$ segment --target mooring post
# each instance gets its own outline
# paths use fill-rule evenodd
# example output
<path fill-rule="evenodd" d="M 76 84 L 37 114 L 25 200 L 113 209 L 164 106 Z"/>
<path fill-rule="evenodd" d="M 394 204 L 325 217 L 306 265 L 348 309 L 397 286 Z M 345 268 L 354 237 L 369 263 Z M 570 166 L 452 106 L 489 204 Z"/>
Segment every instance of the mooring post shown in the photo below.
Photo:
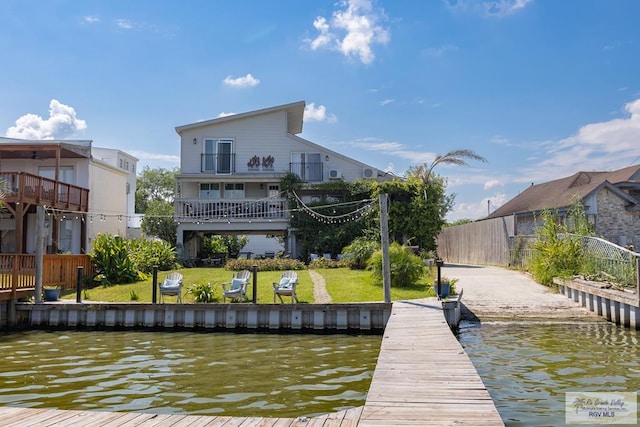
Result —
<path fill-rule="evenodd" d="M 258 269 L 257 265 L 254 264 L 252 267 L 252 274 L 253 278 L 252 289 L 252 303 L 255 304 L 257 303 L 257 273 Z"/>
<path fill-rule="evenodd" d="M 441 291 L 441 268 L 443 264 L 443 260 L 438 257 L 435 262 L 436 262 L 437 268 L 437 298 L 440 299 Z"/>
<path fill-rule="evenodd" d="M 157 299 L 157 284 L 158 268 L 157 264 L 152 267 L 152 278 L 153 276 L 152 283 L 152 303 L 156 305 Z"/>
<path fill-rule="evenodd" d="M 76 290 L 76 302 L 78 303 L 82 303 L 82 299 L 81 295 L 82 291 L 83 275 L 83 266 L 77 266 Z"/>

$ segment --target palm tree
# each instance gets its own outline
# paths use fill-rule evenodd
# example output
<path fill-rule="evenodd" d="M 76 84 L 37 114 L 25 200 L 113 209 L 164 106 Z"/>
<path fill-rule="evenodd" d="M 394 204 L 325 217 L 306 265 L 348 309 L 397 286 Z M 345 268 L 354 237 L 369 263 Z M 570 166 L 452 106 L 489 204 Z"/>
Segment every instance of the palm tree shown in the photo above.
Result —
<path fill-rule="evenodd" d="M 425 185 L 429 185 L 432 172 L 435 167 L 440 164 L 448 164 L 462 166 L 468 166 L 467 159 L 476 160 L 486 163 L 487 159 L 475 153 L 474 151 L 466 149 L 456 149 L 458 150 L 453 150 L 443 155 L 437 155 L 431 164 L 424 163 L 416 168 L 415 173 L 414 171 L 415 176 L 421 179 Z"/>

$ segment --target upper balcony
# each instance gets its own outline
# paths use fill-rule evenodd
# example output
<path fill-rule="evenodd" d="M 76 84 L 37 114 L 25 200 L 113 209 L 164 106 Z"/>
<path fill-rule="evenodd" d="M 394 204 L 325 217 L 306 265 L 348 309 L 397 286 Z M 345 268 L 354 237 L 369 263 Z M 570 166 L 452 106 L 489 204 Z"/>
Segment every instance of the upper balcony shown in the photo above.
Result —
<path fill-rule="evenodd" d="M 53 208 L 73 211 L 88 212 L 89 196 L 89 189 L 84 188 L 62 182 L 49 179 L 23 172 L 2 172 L 0 175 L 0 189 L 4 194 L 4 203 L 18 203 L 49 206 Z"/>

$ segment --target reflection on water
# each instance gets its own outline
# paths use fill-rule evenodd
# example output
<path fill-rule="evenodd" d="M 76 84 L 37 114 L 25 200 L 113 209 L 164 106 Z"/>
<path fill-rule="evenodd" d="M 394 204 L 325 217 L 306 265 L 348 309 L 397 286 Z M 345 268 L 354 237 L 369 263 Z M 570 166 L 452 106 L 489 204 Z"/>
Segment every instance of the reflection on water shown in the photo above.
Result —
<path fill-rule="evenodd" d="M 462 323 L 459 335 L 459 339 L 488 389 L 504 422 L 509 426 L 559 426 L 565 424 L 565 392 L 585 391 L 592 392 L 622 391 L 640 393 L 640 352 L 638 345 L 640 334 L 636 331 L 625 329 L 609 323 L 573 323 L 565 324 L 521 323 Z"/>
<path fill-rule="evenodd" d="M 222 333 L 110 331 L 78 332 L 74 331 L 56 332 L 31 331 L 22 333 L 0 333 L 0 354 L 4 357 L 0 367 L 0 405 L 65 409 L 150 412 L 157 413 L 288 417 L 309 416 L 363 405 L 381 344 L 381 336 L 240 334 Z"/>

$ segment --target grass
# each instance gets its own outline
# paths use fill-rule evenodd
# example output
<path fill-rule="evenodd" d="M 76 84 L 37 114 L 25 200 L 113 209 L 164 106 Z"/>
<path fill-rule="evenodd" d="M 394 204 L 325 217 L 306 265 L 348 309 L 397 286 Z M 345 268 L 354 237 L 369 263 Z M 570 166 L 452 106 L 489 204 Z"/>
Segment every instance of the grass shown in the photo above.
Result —
<path fill-rule="evenodd" d="M 385 300 L 382 286 L 374 284 L 368 271 L 338 268 L 314 270 L 324 277 L 328 293 L 334 303 L 369 302 Z M 103 286 L 83 290 L 82 301 L 93 302 L 131 302 L 136 295 L 135 302 L 148 303 L 152 301 L 152 279 L 130 284 Z M 232 271 L 221 268 L 187 268 L 178 270 L 183 274 L 183 302 L 194 302 L 193 297 L 187 291 L 192 284 L 209 283 L 214 286 L 216 302 L 222 302 L 222 283 L 230 281 L 233 275 Z M 431 285 L 432 280 L 430 275 L 425 275 L 423 283 L 401 288 L 391 288 L 392 300 L 416 299 L 434 295 Z M 257 273 L 257 303 L 273 303 L 273 282 L 278 282 L 281 274 L 279 271 L 266 271 Z M 300 303 L 314 303 L 313 283 L 307 270 L 298 270 L 298 280 L 297 294 Z M 75 289 L 64 289 L 61 295 L 62 299 L 75 299 Z M 250 302 L 253 297 L 253 276 L 249 284 L 247 295 Z M 168 272 L 158 272 L 158 283 L 161 283 Z M 165 301 L 175 301 L 176 297 L 165 297 Z M 157 297 L 158 301 L 160 296 L 158 291 Z"/>

